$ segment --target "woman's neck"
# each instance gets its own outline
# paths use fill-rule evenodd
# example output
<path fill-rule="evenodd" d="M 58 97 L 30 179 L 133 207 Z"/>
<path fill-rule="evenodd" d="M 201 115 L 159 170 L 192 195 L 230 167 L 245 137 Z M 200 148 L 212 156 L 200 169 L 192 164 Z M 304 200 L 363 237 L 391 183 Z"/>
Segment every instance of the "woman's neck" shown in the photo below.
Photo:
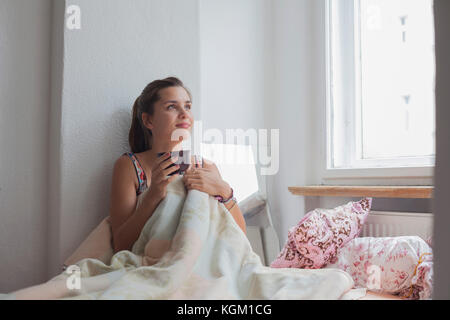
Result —
<path fill-rule="evenodd" d="M 154 155 L 159 154 L 157 153 L 168 152 L 178 151 L 182 150 L 182 143 L 175 144 L 177 145 L 171 144 L 153 145 L 151 150 Z"/>
<path fill-rule="evenodd" d="M 158 154 L 161 153 L 178 151 L 183 150 L 182 145 L 182 143 L 178 143 L 177 145 L 164 144 L 164 145 L 161 144 L 153 145 L 151 149 L 144 152 L 147 159 L 152 163 L 158 158 Z"/>

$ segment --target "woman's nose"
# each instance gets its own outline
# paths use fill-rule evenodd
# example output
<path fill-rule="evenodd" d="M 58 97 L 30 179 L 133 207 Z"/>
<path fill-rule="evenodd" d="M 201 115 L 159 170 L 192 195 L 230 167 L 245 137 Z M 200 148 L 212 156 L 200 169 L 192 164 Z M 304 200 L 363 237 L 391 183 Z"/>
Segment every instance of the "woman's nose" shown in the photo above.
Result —
<path fill-rule="evenodd" d="M 187 118 L 189 115 L 187 110 L 182 110 L 179 115 L 180 115 L 181 118 Z"/>

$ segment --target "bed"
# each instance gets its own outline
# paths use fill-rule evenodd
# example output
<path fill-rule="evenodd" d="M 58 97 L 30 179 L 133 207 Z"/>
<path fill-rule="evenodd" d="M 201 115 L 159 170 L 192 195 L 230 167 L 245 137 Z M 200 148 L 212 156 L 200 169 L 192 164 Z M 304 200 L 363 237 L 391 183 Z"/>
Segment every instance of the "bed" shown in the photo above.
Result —
<path fill-rule="evenodd" d="M 131 250 L 122 250 L 112 255 L 112 236 L 107 216 L 79 247 L 65 262 L 67 269 L 45 283 L 6 294 L 0 295 L 0 299 L 24 300 L 33 299 L 94 299 L 182 300 L 279 300 L 315 300 L 319 299 L 334 300 L 340 299 L 349 292 L 353 294 L 353 281 L 350 275 L 340 269 L 329 269 L 307 270 L 287 268 L 277 269 L 265 266 L 253 249 L 247 238 L 224 205 L 206 193 L 196 190 L 187 191 L 180 177 L 167 186 L 167 194 L 147 221 Z M 139 200 L 137 206 L 143 203 Z"/>
<path fill-rule="evenodd" d="M 237 275 L 231 283 L 230 297 L 258 299 L 353 299 L 374 300 L 387 299 L 400 300 L 399 296 L 393 296 L 354 288 L 353 276 L 339 268 L 307 270 L 289 268 L 275 269 L 268 266 L 280 250 L 279 242 L 273 229 L 267 203 L 261 195 L 257 194 L 239 203 L 249 224 L 260 224 L 247 227 L 246 237 L 224 208 L 203 193 L 192 191 L 186 199 L 175 191 L 184 191 L 182 183 L 167 186 L 173 189 L 168 194 L 166 203 L 160 206 L 147 223 L 132 251 L 122 251 L 113 256 L 109 221 L 106 217 L 72 255 L 64 263 L 70 267 L 76 266 L 83 274 L 83 292 L 74 291 L 66 285 L 73 274 L 64 272 L 43 284 L 18 291 L 2 297 L 18 299 L 70 299 L 75 292 L 74 299 L 121 299 L 137 297 L 141 299 L 192 298 L 193 293 L 198 294 L 198 299 L 225 298 L 224 293 L 230 284 L 215 273 Z M 426 213 L 372 212 L 357 240 L 366 237 L 398 236 L 404 234 L 419 234 L 423 237 L 431 235 L 432 215 Z M 174 246 L 160 245 L 163 241 L 153 233 L 160 232 L 165 238 L 170 230 L 166 227 L 158 228 L 164 222 L 180 221 L 180 225 L 172 230 Z M 212 257 L 210 267 L 205 268 L 202 263 L 195 263 L 195 257 Z M 188 233 L 201 231 L 207 238 L 199 245 L 194 245 L 192 239 L 197 239 L 197 235 Z M 168 272 L 171 283 L 160 288 L 161 281 Z M 192 262 L 192 272 L 186 273 L 186 264 L 184 260 Z M 198 201 L 202 204 L 195 207 L 199 210 L 191 210 L 191 205 Z M 200 256 L 193 254 L 196 249 L 206 252 Z M 162 266 L 167 264 L 178 268 L 170 270 Z M 182 287 L 178 278 L 186 277 L 185 282 Z M 266 212 L 265 218 L 258 217 L 260 212 Z M 242 279 L 246 279 L 246 286 L 242 286 Z M 214 263 L 217 259 L 222 260 L 221 264 Z M 223 241 L 215 237 L 221 237 L 228 240 Z M 183 227 L 196 222 L 192 227 Z M 214 274 L 210 274 L 210 270 L 216 270 Z M 220 286 L 212 281 L 220 281 Z M 204 290 L 203 285 L 207 285 L 208 290 Z M 315 287 L 311 289 L 312 279 Z M 200 283 L 202 288 L 195 289 Z M 226 271 L 231 266 L 235 269 Z M 285 278 L 280 281 L 280 276 Z M 174 285 L 177 291 L 173 291 Z"/>
<path fill-rule="evenodd" d="M 253 250 L 259 257 L 263 265 L 268 266 L 274 260 L 281 250 L 278 237 L 273 227 L 269 206 L 264 194 L 258 191 L 238 203 L 246 221 L 247 229 L 247 237 Z M 429 213 L 420 213 L 385 211 L 371 211 L 369 216 L 363 227 L 359 237 L 394 237 L 406 235 L 417 235 L 426 240 L 432 235 L 433 223 L 433 215 Z M 319 196 L 352 197 L 395 198 L 420 198 L 431 199 L 432 187 L 361 187 L 327 186 L 309 186 L 307 187 L 289 187 L 289 191 L 295 196 Z M 102 258 L 106 252 L 105 261 L 112 255 L 109 243 L 89 239 L 85 242 L 96 243 L 98 247 L 93 250 L 91 246 L 80 246 L 80 248 L 89 247 L 90 252 L 75 252 L 65 263 L 69 265 L 76 262 L 77 257 L 93 256 Z M 362 300 L 403 300 L 397 296 L 368 291 Z M 100 226 L 98 231 L 91 234 L 105 240 L 108 236 L 103 235 L 109 232 L 109 224 L 106 218 Z"/>

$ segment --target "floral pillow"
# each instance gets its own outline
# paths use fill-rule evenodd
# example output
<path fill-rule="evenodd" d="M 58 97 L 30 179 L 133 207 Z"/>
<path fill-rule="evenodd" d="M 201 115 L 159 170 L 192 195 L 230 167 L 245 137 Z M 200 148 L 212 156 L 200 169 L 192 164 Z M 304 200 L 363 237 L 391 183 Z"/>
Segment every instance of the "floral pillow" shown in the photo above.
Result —
<path fill-rule="evenodd" d="M 340 249 L 334 261 L 326 266 L 326 268 L 337 268 L 345 271 L 351 275 L 355 283 L 355 287 L 364 287 L 374 292 L 380 293 L 397 294 L 402 297 L 408 299 L 427 299 L 431 298 L 433 265 L 432 264 L 432 249 L 424 240 L 417 236 L 403 236 L 401 237 L 370 237 L 356 238 Z"/>
<path fill-rule="evenodd" d="M 321 268 L 330 262 L 337 254 L 338 250 L 350 241 L 358 236 L 371 208 L 372 198 L 365 198 L 357 202 L 351 202 L 333 209 L 316 209 L 306 214 L 297 225 L 289 229 L 287 242 L 277 258 L 271 263 L 270 267 L 277 268 L 295 268 L 316 269 Z"/>

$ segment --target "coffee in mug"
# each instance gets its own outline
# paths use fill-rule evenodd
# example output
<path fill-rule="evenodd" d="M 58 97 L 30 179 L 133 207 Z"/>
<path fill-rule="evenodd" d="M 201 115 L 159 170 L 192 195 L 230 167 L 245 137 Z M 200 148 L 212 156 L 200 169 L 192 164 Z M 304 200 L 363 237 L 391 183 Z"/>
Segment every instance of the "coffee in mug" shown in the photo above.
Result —
<path fill-rule="evenodd" d="M 169 168 L 177 164 L 181 167 L 178 170 L 173 172 L 168 175 L 170 176 L 179 173 L 180 175 L 184 175 L 185 171 L 188 169 L 191 162 L 190 150 L 182 150 L 178 151 L 172 151 L 170 157 L 174 157 L 178 156 L 178 157 L 177 161 L 173 164 L 170 165 Z M 162 152 L 157 154 L 158 158 L 159 157 L 165 154 L 167 152 Z"/>

